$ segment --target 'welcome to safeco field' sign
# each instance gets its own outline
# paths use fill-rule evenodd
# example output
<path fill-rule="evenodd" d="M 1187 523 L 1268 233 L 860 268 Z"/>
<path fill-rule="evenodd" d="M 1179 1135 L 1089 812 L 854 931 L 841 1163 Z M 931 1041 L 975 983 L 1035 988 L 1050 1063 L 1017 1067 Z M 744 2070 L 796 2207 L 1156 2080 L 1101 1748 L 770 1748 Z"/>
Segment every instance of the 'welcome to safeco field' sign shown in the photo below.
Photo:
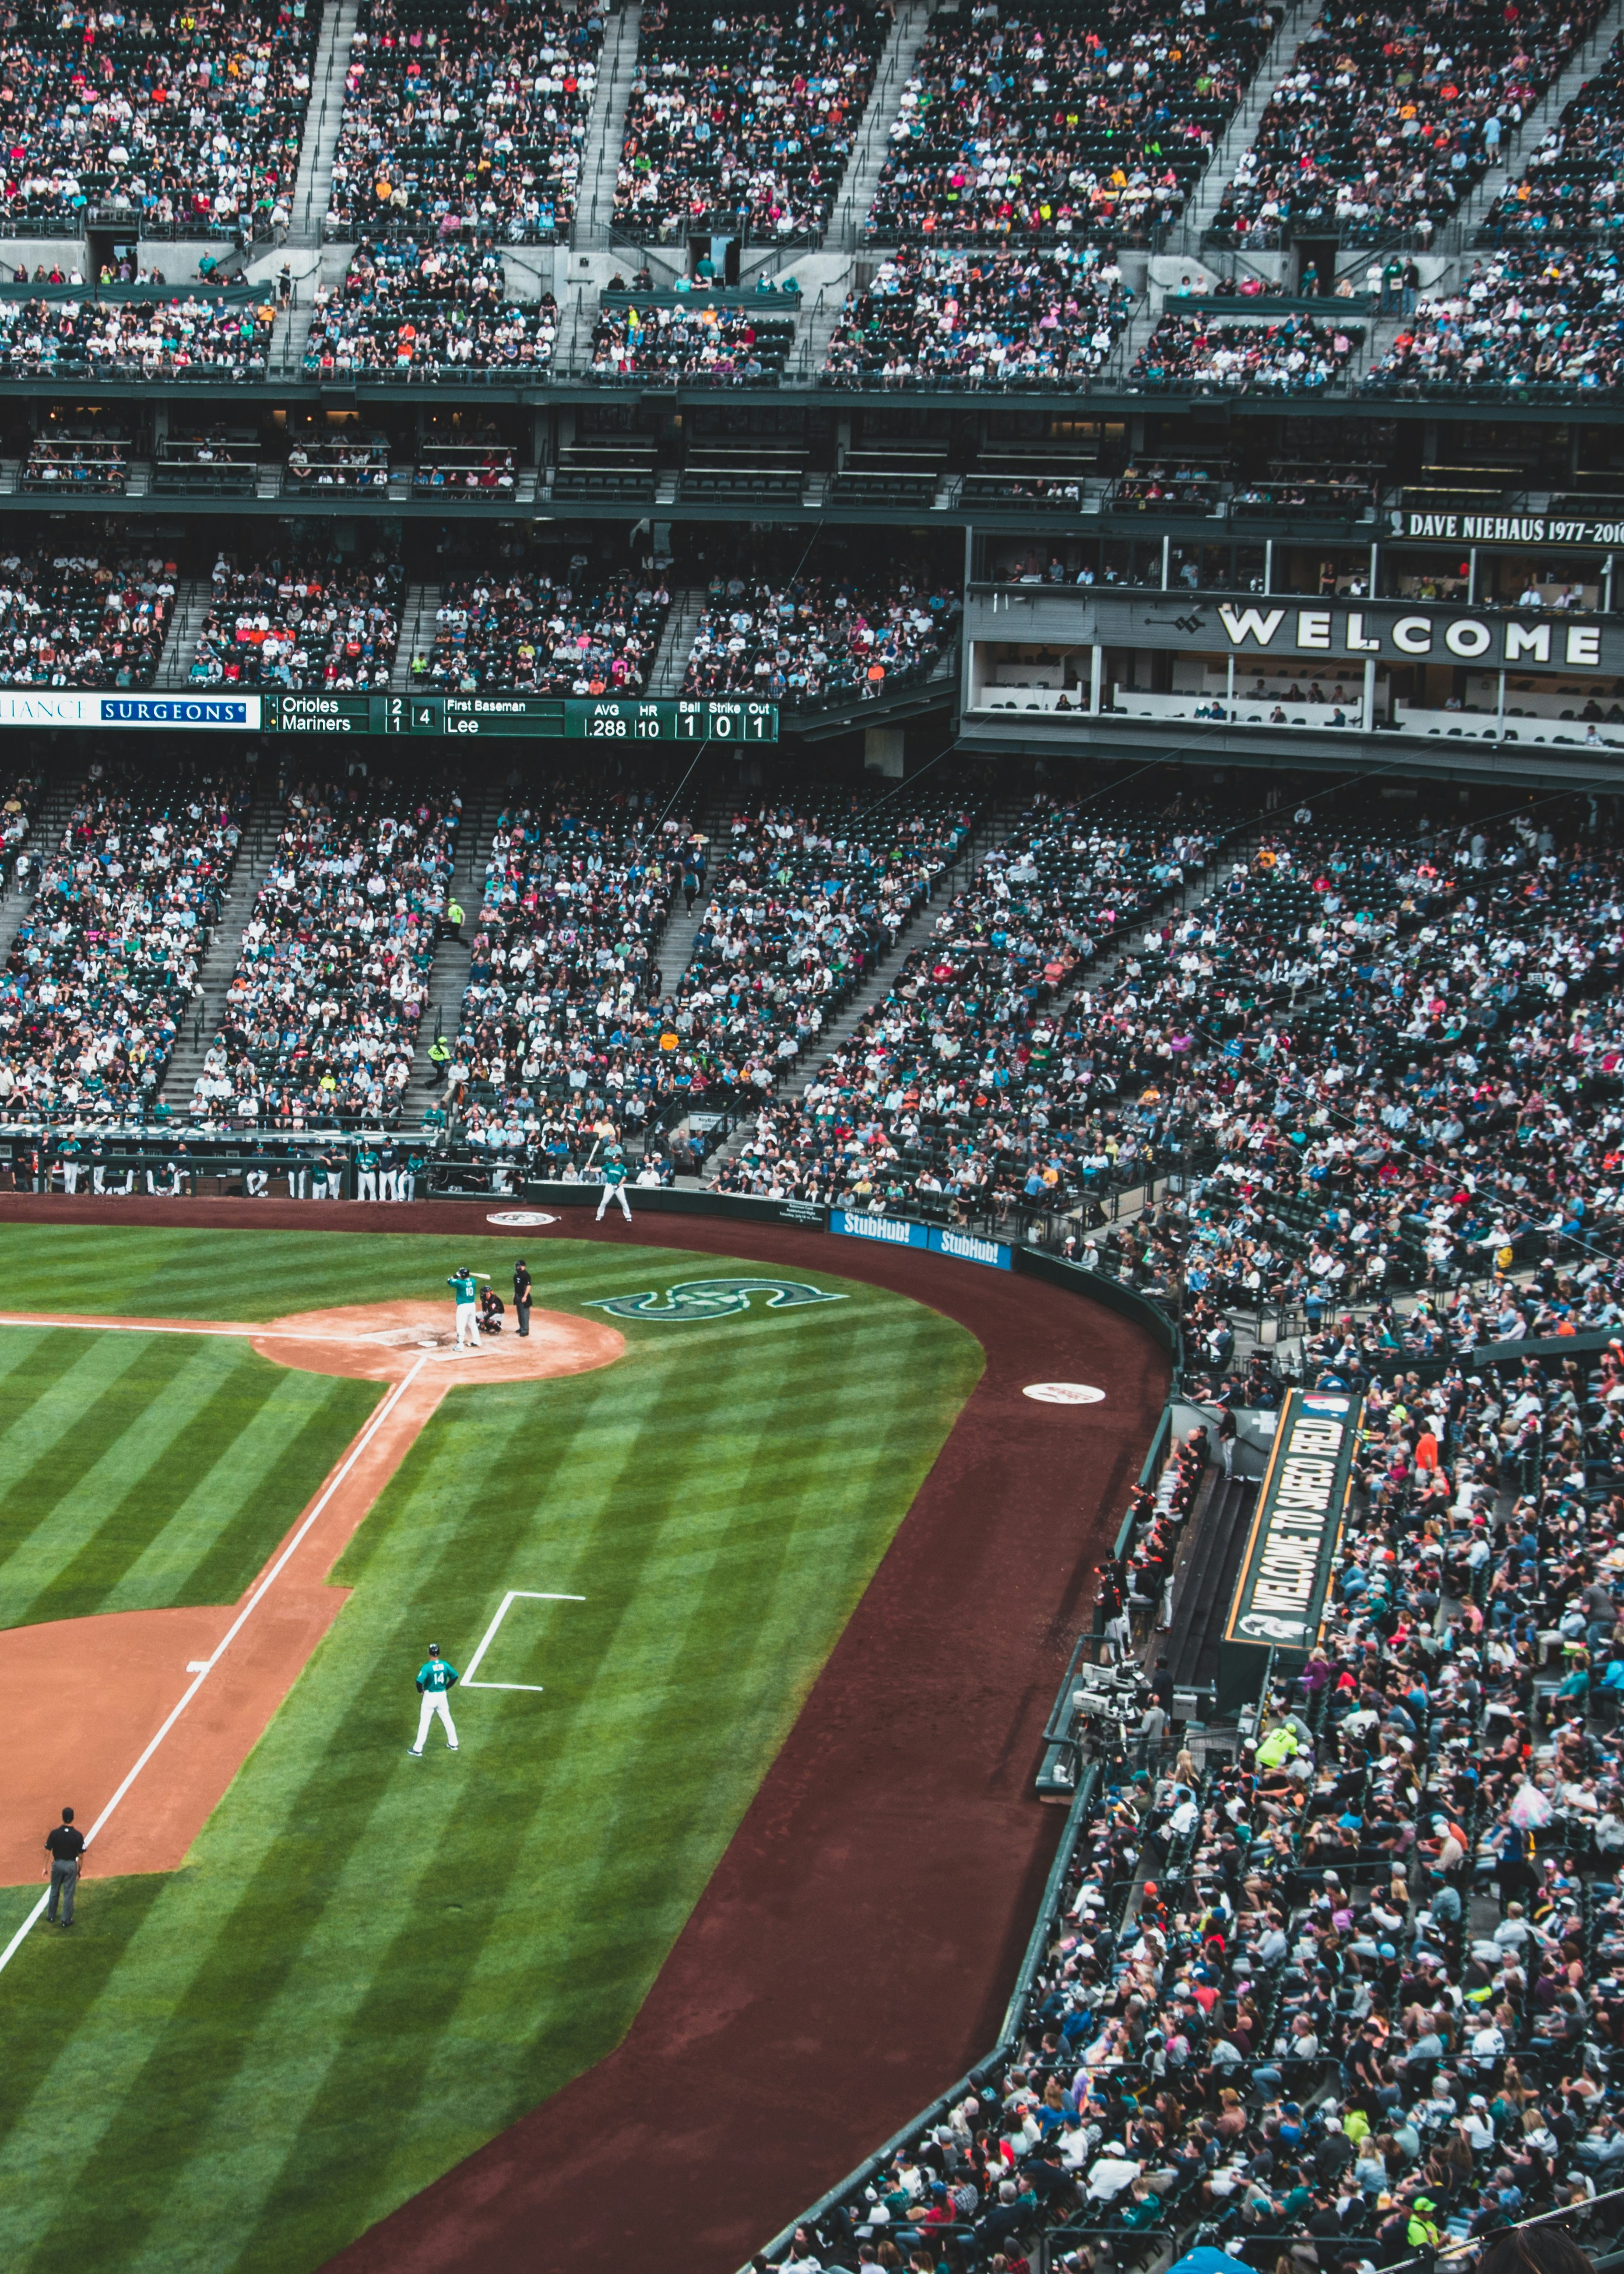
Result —
<path fill-rule="evenodd" d="M 1319 1633 L 1349 1491 L 1361 1401 L 1330 1392 L 1292 1390 L 1283 1408 L 1223 1638 L 1220 1667 L 1220 1709 L 1255 1695 L 1264 1656 L 1274 1648 L 1278 1672 L 1293 1671 L 1304 1662 Z"/>

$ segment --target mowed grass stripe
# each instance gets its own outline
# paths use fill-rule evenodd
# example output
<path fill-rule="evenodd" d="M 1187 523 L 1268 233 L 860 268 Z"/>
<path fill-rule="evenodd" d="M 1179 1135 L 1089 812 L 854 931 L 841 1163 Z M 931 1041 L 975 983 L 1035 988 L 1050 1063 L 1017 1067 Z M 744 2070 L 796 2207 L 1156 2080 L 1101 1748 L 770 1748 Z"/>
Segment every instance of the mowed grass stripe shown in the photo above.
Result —
<path fill-rule="evenodd" d="M 0 1389 L 0 1405 L 12 1405 L 0 1444 L 0 1538 L 8 1551 L 0 1565 L 0 1623 L 18 1625 L 124 1610 L 237 1600 L 381 1394 L 374 1384 L 291 1373 L 225 1339 L 109 1335 L 64 1329 L 44 1336 L 36 1370 L 59 1369 L 24 1400 L 31 1370 L 18 1367 Z"/>
<path fill-rule="evenodd" d="M 101 1608 L 116 1612 L 166 1604 L 236 1603 L 268 1559 L 283 1533 L 309 1503 L 385 1393 L 383 1385 L 292 1372 L 238 1350 L 240 1373 L 224 1386 L 214 1417 L 220 1428 L 212 1446 L 202 1417 L 174 1477 L 171 1511 L 107 1593 Z"/>
<path fill-rule="evenodd" d="M 164 1429 L 166 1397 L 196 1358 L 196 1346 L 189 1338 L 100 1336 L 61 1330 L 47 1339 L 75 1345 L 64 1366 L 55 1352 L 41 1352 L 42 1364 L 53 1371 L 25 1410 L 13 1413 L 0 1442 L 4 1483 L 0 1487 L 0 1625 L 26 1623 L 31 1606 L 79 1542 L 71 1525 L 54 1520 L 81 1483 L 98 1476 L 102 1485 L 119 1474 L 122 1441 L 152 1413 Z"/>

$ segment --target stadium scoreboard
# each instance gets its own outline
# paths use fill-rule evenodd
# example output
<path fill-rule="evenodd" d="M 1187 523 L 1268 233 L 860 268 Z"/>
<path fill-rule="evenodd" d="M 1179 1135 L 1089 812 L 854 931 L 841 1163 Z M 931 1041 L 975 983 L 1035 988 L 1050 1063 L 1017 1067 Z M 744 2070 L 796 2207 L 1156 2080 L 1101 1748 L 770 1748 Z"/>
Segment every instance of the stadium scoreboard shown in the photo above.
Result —
<path fill-rule="evenodd" d="M 0 726 L 154 729 L 320 734 L 398 734 L 420 737 L 488 736 L 593 739 L 609 742 L 777 743 L 779 717 L 776 704 L 747 699 L 545 698 L 520 696 L 306 692 L 144 694 L 0 689 Z"/>
<path fill-rule="evenodd" d="M 515 695 L 333 695 L 268 694 L 263 697 L 263 724 L 268 731 L 286 733 L 346 732 L 419 736 L 530 736 L 632 742 L 777 742 L 778 716 L 773 704 L 740 700 L 603 698 L 545 699 Z"/>

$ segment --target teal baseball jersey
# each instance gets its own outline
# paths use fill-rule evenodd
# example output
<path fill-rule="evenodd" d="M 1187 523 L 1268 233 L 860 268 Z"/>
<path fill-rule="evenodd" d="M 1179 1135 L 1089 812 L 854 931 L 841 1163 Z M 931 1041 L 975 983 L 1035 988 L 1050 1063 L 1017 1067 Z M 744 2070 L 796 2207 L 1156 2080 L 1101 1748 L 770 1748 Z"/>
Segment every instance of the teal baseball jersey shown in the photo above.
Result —
<path fill-rule="evenodd" d="M 606 1162 L 604 1170 L 604 1181 L 612 1187 L 617 1187 L 625 1182 L 628 1174 L 628 1164 L 622 1160 L 612 1158 Z"/>
<path fill-rule="evenodd" d="M 458 1671 L 439 1659 L 431 1659 L 425 1663 L 417 1680 L 417 1686 L 420 1691 L 431 1693 L 442 1692 L 453 1686 L 460 1678 Z"/>
<path fill-rule="evenodd" d="M 449 1277 L 447 1283 L 453 1291 L 455 1302 L 460 1305 L 475 1303 L 477 1297 L 477 1284 L 475 1277 L 471 1273 L 459 1273 Z"/>

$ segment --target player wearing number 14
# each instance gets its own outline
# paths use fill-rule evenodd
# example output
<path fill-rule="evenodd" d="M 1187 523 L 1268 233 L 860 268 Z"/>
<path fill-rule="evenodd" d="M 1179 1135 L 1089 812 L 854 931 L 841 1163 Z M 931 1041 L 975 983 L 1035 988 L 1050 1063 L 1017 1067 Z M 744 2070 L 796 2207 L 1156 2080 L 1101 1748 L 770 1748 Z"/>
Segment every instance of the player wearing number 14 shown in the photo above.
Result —
<path fill-rule="evenodd" d="M 449 1710 L 447 1693 L 460 1679 L 458 1672 L 440 1658 L 438 1645 L 430 1645 L 428 1656 L 417 1678 L 417 1688 L 422 1698 L 417 1741 L 410 1750 L 413 1758 L 421 1758 L 432 1720 L 437 1716 L 446 1729 L 448 1750 L 459 1750 L 457 1736 Z"/>

